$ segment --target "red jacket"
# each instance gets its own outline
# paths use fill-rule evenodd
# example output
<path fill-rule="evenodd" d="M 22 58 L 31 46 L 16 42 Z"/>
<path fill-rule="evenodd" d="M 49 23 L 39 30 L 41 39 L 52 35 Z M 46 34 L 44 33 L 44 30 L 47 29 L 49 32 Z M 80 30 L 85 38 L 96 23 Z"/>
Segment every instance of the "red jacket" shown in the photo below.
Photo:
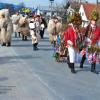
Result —
<path fill-rule="evenodd" d="M 63 35 L 64 35 L 64 45 L 67 46 L 67 41 L 70 40 L 73 44 L 74 46 L 75 44 L 76 36 L 76 32 L 75 34 L 74 30 L 72 26 L 69 26 L 66 30 Z"/>
<path fill-rule="evenodd" d="M 94 35 L 92 36 L 94 36 L 92 40 L 92 44 L 97 44 L 95 43 L 99 40 L 100 36 L 100 30 L 96 25 L 96 28 L 94 32 L 93 33 Z"/>
<path fill-rule="evenodd" d="M 96 44 L 96 42 L 98 41 L 99 38 L 100 38 L 100 30 L 98 26 L 95 27 L 94 31 L 92 31 L 92 32 L 88 33 L 89 32 L 89 30 L 93 30 L 93 29 L 90 24 L 85 28 L 86 31 L 85 31 L 85 34 L 87 34 L 86 36 L 89 38 L 90 38 L 91 41 L 92 41 L 92 45 Z M 91 33 L 91 35 L 89 35 Z M 92 36 L 90 37 L 90 36 Z M 92 37 L 92 38 L 91 38 Z"/>

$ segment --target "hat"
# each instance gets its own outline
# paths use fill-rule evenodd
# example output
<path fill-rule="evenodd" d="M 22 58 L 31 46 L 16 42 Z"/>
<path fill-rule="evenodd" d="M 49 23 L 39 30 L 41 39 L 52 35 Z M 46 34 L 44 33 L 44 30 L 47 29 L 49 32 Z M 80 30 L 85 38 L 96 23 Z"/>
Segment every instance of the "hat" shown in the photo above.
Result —
<path fill-rule="evenodd" d="M 74 12 L 71 16 L 70 18 L 70 22 L 74 24 L 75 25 L 81 25 L 82 24 L 82 20 L 81 16 L 78 12 Z"/>
<path fill-rule="evenodd" d="M 90 15 L 90 20 L 92 20 L 97 21 L 99 18 L 99 14 L 95 8 L 94 11 L 93 9 Z"/>

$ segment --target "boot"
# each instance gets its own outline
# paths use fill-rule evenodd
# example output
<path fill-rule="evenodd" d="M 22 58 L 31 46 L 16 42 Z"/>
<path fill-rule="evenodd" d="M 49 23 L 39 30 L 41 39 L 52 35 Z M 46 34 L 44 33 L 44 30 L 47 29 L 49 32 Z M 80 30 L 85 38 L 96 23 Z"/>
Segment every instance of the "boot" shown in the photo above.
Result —
<path fill-rule="evenodd" d="M 71 71 L 72 73 L 76 73 L 74 66 L 74 63 L 70 63 L 69 66 L 70 64 Z"/>
<path fill-rule="evenodd" d="M 27 41 L 27 36 L 25 36 L 25 41 Z"/>
<path fill-rule="evenodd" d="M 35 43 L 34 45 L 33 43 L 33 50 L 38 50 L 37 46 L 38 44 L 39 43 Z"/>
<path fill-rule="evenodd" d="M 83 65 L 86 58 L 86 55 L 83 55 L 80 65 L 80 68 L 83 68 Z"/>
<path fill-rule="evenodd" d="M 91 66 L 91 72 L 96 73 L 97 75 L 96 68 L 96 63 L 92 63 Z"/>
<path fill-rule="evenodd" d="M 35 50 L 38 50 L 37 45 L 39 44 L 37 43 L 33 44 L 35 45 Z"/>
<path fill-rule="evenodd" d="M 19 33 L 19 38 L 20 36 L 20 31 Z"/>
<path fill-rule="evenodd" d="M 6 46 L 8 47 L 11 46 L 11 42 L 8 42 Z"/>
<path fill-rule="evenodd" d="M 6 43 L 3 42 L 1 46 L 6 46 Z"/>
<path fill-rule="evenodd" d="M 22 35 L 22 41 L 24 41 L 24 35 Z"/>
<path fill-rule="evenodd" d="M 15 31 L 15 38 L 17 38 L 17 33 Z"/>

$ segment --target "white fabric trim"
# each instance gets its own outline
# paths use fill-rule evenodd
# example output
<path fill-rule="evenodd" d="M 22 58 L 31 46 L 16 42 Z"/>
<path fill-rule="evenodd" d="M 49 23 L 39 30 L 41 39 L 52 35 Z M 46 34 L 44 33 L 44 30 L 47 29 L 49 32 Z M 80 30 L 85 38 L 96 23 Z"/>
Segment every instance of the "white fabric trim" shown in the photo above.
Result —
<path fill-rule="evenodd" d="M 69 57 L 70 63 L 74 63 L 75 61 L 75 52 L 73 47 L 68 47 Z"/>

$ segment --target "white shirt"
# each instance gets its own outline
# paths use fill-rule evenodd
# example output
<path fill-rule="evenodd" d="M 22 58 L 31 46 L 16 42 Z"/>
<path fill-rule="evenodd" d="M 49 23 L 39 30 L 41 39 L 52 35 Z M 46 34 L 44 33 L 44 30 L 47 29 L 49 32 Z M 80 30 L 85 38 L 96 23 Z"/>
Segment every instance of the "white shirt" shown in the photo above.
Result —
<path fill-rule="evenodd" d="M 29 23 L 29 28 L 31 29 L 35 29 L 36 28 L 35 23 L 34 21 L 33 23 Z"/>

